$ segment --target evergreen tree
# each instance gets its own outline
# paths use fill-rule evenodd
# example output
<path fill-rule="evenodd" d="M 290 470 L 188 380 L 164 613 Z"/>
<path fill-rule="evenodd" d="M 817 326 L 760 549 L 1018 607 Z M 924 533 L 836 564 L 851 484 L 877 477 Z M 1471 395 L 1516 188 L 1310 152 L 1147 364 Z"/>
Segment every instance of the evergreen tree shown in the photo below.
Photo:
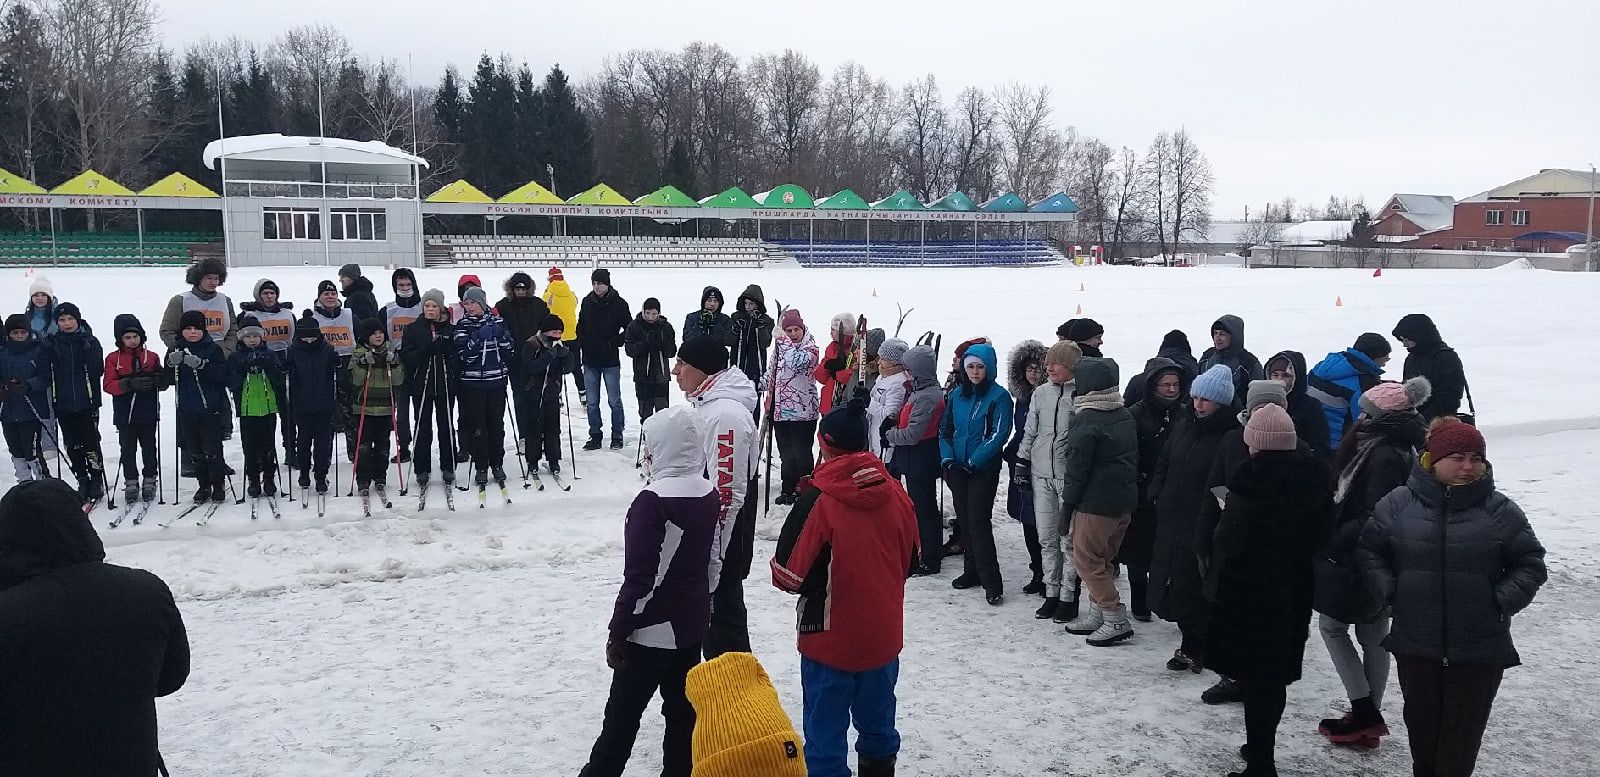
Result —
<path fill-rule="evenodd" d="M 518 71 L 516 95 L 515 150 L 515 180 L 522 182 L 544 177 L 544 167 L 547 157 L 544 145 L 543 108 L 543 95 L 537 87 L 533 72 L 524 64 Z"/>
<path fill-rule="evenodd" d="M 1352 223 L 1350 237 L 1347 244 L 1356 247 L 1370 247 L 1375 245 L 1375 227 L 1368 211 L 1364 208 L 1359 208 L 1355 218 Z"/>
<path fill-rule="evenodd" d="M 674 139 L 670 149 L 664 172 L 665 183 L 675 186 L 689 196 L 699 198 L 696 190 L 694 166 L 684 139 L 680 137 Z"/>
<path fill-rule="evenodd" d="M 498 196 L 521 184 L 512 173 L 515 144 L 516 108 L 515 87 L 504 60 L 496 61 L 485 54 L 480 59 L 473 81 L 468 87 L 469 100 L 465 114 L 464 130 L 465 144 L 464 165 L 467 178 L 493 196 Z"/>
<path fill-rule="evenodd" d="M 275 81 L 256 53 L 252 52 L 243 71 L 235 74 L 230 85 L 229 107 L 226 131 L 231 136 L 283 132 L 286 128 Z"/>
<path fill-rule="evenodd" d="M 461 93 L 459 75 L 455 67 L 452 65 L 447 67 L 434 98 L 433 109 L 435 117 L 442 130 L 442 141 L 454 145 L 458 145 L 464 142 L 464 126 L 467 109 Z"/>
<path fill-rule="evenodd" d="M 544 135 L 547 144 L 549 164 L 555 166 L 557 180 L 563 191 L 569 196 L 593 186 L 597 182 L 592 139 L 588 120 L 578 105 L 575 94 L 558 64 L 547 75 L 544 86 Z"/>

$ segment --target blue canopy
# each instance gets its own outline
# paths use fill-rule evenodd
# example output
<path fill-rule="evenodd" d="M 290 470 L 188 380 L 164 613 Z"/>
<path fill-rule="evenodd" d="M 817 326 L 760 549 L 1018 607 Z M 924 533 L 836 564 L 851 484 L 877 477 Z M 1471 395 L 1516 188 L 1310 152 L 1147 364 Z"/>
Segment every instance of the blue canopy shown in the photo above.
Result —
<path fill-rule="evenodd" d="M 1583 233 L 1571 231 L 1534 231 L 1515 236 L 1514 241 L 1572 241 L 1580 243 L 1584 242 L 1586 238 Z"/>

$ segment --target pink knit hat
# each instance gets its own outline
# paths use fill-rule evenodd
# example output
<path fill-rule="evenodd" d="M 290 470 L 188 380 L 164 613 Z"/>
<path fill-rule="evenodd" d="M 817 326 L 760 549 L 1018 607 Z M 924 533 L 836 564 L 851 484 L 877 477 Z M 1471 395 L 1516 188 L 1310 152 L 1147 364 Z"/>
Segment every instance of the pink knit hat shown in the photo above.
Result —
<path fill-rule="evenodd" d="M 1378 384 L 1360 396 L 1359 404 L 1362 411 L 1369 416 L 1376 418 L 1388 413 L 1410 410 L 1422 405 L 1431 396 L 1431 386 L 1425 377 L 1417 376 L 1403 383 L 1387 382 Z"/>
<path fill-rule="evenodd" d="M 1257 451 L 1294 451 L 1299 446 L 1294 424 L 1287 411 L 1275 404 L 1266 404 L 1256 410 L 1251 414 L 1243 432 L 1243 438 L 1250 449 Z"/>
<path fill-rule="evenodd" d="M 796 326 L 804 328 L 805 325 L 800 312 L 795 308 L 789 308 L 784 311 L 780 317 L 780 328 L 785 329 Z"/>

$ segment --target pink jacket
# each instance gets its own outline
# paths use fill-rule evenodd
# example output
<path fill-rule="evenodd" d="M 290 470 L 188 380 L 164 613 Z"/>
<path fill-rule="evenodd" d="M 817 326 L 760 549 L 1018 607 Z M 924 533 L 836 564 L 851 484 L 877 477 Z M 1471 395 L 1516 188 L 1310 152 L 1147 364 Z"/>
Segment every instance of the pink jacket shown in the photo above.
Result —
<path fill-rule="evenodd" d="M 775 421 L 809 421 L 819 418 L 819 404 L 818 387 L 811 373 L 819 362 L 819 351 L 811 334 L 808 330 L 801 341 L 797 343 L 780 333 L 777 338 L 777 358 L 775 364 L 775 385 L 772 394 L 776 401 L 773 417 Z"/>

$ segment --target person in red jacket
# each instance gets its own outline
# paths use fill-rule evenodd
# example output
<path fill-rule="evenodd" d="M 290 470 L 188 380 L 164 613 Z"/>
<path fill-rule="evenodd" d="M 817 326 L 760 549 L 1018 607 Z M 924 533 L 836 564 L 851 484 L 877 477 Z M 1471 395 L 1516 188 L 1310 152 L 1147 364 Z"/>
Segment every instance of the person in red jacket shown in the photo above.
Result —
<path fill-rule="evenodd" d="M 798 501 L 786 520 L 770 566 L 775 587 L 799 595 L 797 624 L 804 706 L 805 756 L 809 774 L 822 777 L 846 776 L 848 727 L 855 722 L 860 777 L 892 776 L 900 742 L 894 719 L 895 693 L 903 635 L 904 587 L 917 554 L 918 528 L 911 500 L 877 457 L 869 452 L 865 396 L 859 396 L 823 417 L 818 433 L 823 461 L 803 485 Z"/>
<path fill-rule="evenodd" d="M 841 406 L 850 399 L 856 388 L 858 369 L 856 342 L 857 317 L 853 314 L 841 313 L 832 317 L 830 325 L 830 340 L 821 360 L 812 374 L 821 386 L 820 413 L 826 415 L 834 406 Z"/>
<path fill-rule="evenodd" d="M 113 424 L 118 433 L 121 465 L 124 479 L 124 494 L 127 504 L 154 500 L 158 497 L 159 461 L 156 438 L 160 415 L 159 392 L 167 388 L 170 372 L 161 368 L 159 356 L 147 349 L 145 332 L 135 315 L 124 313 L 114 317 L 114 332 L 119 347 L 105 357 L 103 368 L 103 390 L 112 396 Z"/>

